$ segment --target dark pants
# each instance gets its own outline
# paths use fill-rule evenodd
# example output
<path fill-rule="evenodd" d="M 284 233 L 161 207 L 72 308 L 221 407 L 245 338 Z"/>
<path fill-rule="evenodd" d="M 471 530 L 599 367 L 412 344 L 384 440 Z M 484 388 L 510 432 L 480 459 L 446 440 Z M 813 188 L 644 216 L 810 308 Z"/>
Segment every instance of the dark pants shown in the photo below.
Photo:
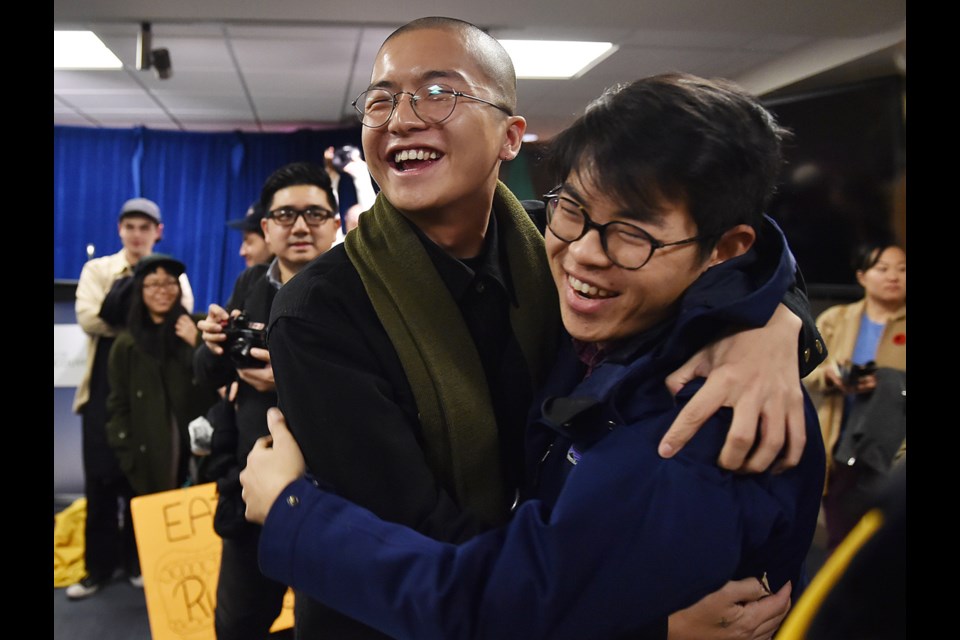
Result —
<path fill-rule="evenodd" d="M 874 501 L 887 476 L 864 465 L 847 466 L 837 463 L 830 472 L 828 493 L 824 496 L 823 505 L 828 535 L 827 548 L 832 552 L 856 525 Z"/>
<path fill-rule="evenodd" d="M 259 527 L 235 539 L 224 539 L 217 590 L 215 617 L 216 636 L 218 640 L 263 640 L 269 637 L 269 628 L 281 612 L 286 586 L 267 578 L 260 572 L 257 560 L 257 550 L 259 538 Z"/>
<path fill-rule="evenodd" d="M 135 493 L 120 469 L 115 455 L 106 438 L 107 409 L 106 403 L 109 392 L 107 365 L 112 338 L 100 338 L 91 372 L 89 399 L 82 411 L 83 458 L 85 481 L 84 489 L 87 502 L 85 529 L 85 564 L 88 575 L 98 582 L 110 579 L 115 569 L 119 567 L 131 574 L 140 574 L 129 501 Z"/>
<path fill-rule="evenodd" d="M 133 491 L 125 477 L 115 476 L 111 478 L 87 477 L 85 483 L 87 506 L 85 529 L 85 562 L 87 574 L 99 583 L 110 579 L 115 569 L 119 567 L 131 575 L 139 575 L 140 571 L 130 510 L 130 500 L 133 496 Z"/>

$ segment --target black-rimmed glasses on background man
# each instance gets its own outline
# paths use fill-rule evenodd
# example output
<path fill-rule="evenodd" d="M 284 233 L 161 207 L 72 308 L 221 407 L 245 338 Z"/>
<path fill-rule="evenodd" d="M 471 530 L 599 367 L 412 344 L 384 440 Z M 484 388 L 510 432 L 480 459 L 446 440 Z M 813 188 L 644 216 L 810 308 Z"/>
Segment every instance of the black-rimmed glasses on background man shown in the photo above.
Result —
<path fill-rule="evenodd" d="M 273 220 L 284 227 L 293 226 L 301 215 L 308 226 L 318 226 L 327 220 L 333 219 L 336 216 L 334 212 L 324 208 L 315 206 L 311 206 L 301 210 L 295 209 L 291 207 L 283 207 L 269 212 L 265 217 Z"/>
<path fill-rule="evenodd" d="M 556 189 L 543 196 L 546 202 L 546 216 L 548 228 L 558 239 L 567 243 L 571 243 L 581 239 L 592 229 L 597 230 L 604 253 L 613 264 L 628 270 L 637 270 L 644 266 L 651 258 L 655 250 L 666 247 L 687 244 L 701 240 L 702 236 L 696 236 L 673 242 L 662 242 L 640 227 L 630 223 L 619 221 L 613 221 L 603 224 L 595 223 L 581 204 L 562 194 Z"/>
<path fill-rule="evenodd" d="M 440 124 L 451 116 L 456 106 L 458 98 L 468 98 L 494 107 L 511 116 L 511 111 L 504 107 L 488 100 L 464 93 L 446 85 L 434 83 L 421 87 L 412 93 L 403 91 L 395 92 L 378 88 L 369 89 L 361 93 L 352 103 L 363 126 L 375 128 L 385 125 L 390 119 L 396 108 L 402 95 L 410 96 L 410 104 L 415 115 L 424 122 L 430 124 Z"/>

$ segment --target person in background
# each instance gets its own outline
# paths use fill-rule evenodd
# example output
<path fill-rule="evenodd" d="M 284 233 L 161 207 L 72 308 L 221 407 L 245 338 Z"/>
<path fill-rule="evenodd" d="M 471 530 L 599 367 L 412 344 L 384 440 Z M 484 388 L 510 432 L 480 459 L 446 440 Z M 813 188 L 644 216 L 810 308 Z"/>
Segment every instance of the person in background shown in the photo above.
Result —
<path fill-rule="evenodd" d="M 376 195 L 366 162 L 363 159 L 360 149 L 352 146 L 345 146 L 339 149 L 332 147 L 327 148 L 324 155 L 326 171 L 331 178 L 336 194 L 341 173 L 351 177 L 357 202 L 341 212 L 342 223 L 334 244 L 341 243 L 346 234 L 358 224 L 360 214 L 373 206 Z"/>
<path fill-rule="evenodd" d="M 887 474 L 896 457 L 905 455 L 906 290 L 906 254 L 901 247 L 891 244 L 872 244 L 863 248 L 856 259 L 856 279 L 864 291 L 864 298 L 851 304 L 830 307 L 818 317 L 817 323 L 830 356 L 804 380 L 816 400 L 828 461 L 828 474 L 823 503 L 829 549 L 835 548 L 862 516 L 877 486 Z"/>
<path fill-rule="evenodd" d="M 273 255 L 266 243 L 261 225 L 264 212 L 258 200 L 251 204 L 243 218 L 231 220 L 226 223 L 228 227 L 242 231 L 243 239 L 238 253 L 244 260 L 247 268 L 257 264 L 268 263 L 272 260 Z"/>
<path fill-rule="evenodd" d="M 272 423 L 273 449 L 264 437 L 253 449 L 241 479 L 250 517 L 265 522 L 259 554 L 262 571 L 395 638 L 452 640 L 456 638 L 541 639 L 666 638 L 667 616 L 698 601 L 730 580 L 754 577 L 775 590 L 805 587 L 804 561 L 816 526 L 825 465 L 815 409 L 804 397 L 806 444 L 799 465 L 782 473 L 734 474 L 715 464 L 733 417 L 728 409 L 719 409 L 676 457 L 666 460 L 658 455 L 659 441 L 703 380 L 694 380 L 675 397 L 663 384 L 664 378 L 706 344 L 734 329 L 764 326 L 793 282 L 796 266 L 779 229 L 762 216 L 781 168 L 780 140 L 784 132 L 757 100 L 731 83 L 675 73 L 643 79 L 604 93 L 570 128 L 556 136 L 547 155 L 559 186 L 546 195 L 546 251 L 566 333 L 555 367 L 531 408 L 523 500 L 507 525 L 456 545 L 433 540 L 406 527 L 388 522 L 303 478 L 304 460 L 282 422 Z M 754 247 L 758 233 L 766 234 L 764 248 Z"/>
<path fill-rule="evenodd" d="M 186 271 L 183 263 L 167 255 L 154 253 L 141 259 L 134 269 L 132 302 L 126 329 L 118 335 L 110 351 L 108 372 L 109 380 L 107 438 L 135 495 L 142 495 L 179 488 L 187 482 L 190 457 L 188 423 L 197 417 L 204 415 L 217 398 L 214 387 L 198 384 L 193 372 L 193 353 L 200 336 L 196 323 L 200 318 L 192 318 L 183 307 L 179 276 Z"/>
<path fill-rule="evenodd" d="M 287 585 L 264 578 L 258 569 L 256 556 L 259 528 L 245 521 L 238 476 L 256 439 L 267 434 L 266 411 L 277 403 L 274 375 L 265 343 L 254 345 L 253 336 L 263 333 L 275 296 L 305 265 L 331 247 L 340 222 L 329 174 L 313 163 L 299 162 L 278 167 L 264 182 L 258 204 L 265 215 L 260 223 L 267 246 L 275 257 L 269 264 L 257 264 L 242 272 L 225 307 L 211 303 L 207 317 L 199 323 L 204 343 L 197 350 L 194 357 L 197 378 L 217 387 L 237 385 L 236 397 L 232 404 L 235 421 L 215 425 L 210 454 L 205 462 L 208 480 L 216 480 L 219 497 L 213 525 L 223 541 L 215 614 L 215 628 L 218 640 L 263 640 L 280 611 Z M 233 318 L 233 329 L 245 329 L 244 342 L 232 340 L 226 329 Z"/>
<path fill-rule="evenodd" d="M 151 254 L 155 245 L 162 237 L 164 227 L 159 206 L 147 198 L 133 198 L 122 204 L 117 225 L 122 247 L 117 253 L 90 260 L 84 265 L 77 284 L 75 309 L 78 323 L 88 336 L 86 368 L 75 395 L 73 409 L 82 419 L 84 491 L 87 502 L 84 545 L 86 576 L 80 581 L 67 587 L 66 596 L 72 600 L 86 598 L 98 592 L 113 576 L 116 569 L 123 569 L 134 586 L 142 586 L 128 504 L 132 491 L 106 438 L 106 401 L 109 391 L 108 372 L 108 356 L 114 340 L 126 317 L 127 308 L 122 305 L 105 320 L 101 314 L 109 293 L 130 282 L 134 265 L 143 257 Z M 190 312 L 193 307 L 193 294 L 186 272 L 179 276 L 182 306 Z"/>
<path fill-rule="evenodd" d="M 348 208 L 348 209 L 344 214 L 344 222 L 345 234 L 358 227 L 360 215 L 369 207 L 365 208 L 359 204 L 355 204 Z"/>

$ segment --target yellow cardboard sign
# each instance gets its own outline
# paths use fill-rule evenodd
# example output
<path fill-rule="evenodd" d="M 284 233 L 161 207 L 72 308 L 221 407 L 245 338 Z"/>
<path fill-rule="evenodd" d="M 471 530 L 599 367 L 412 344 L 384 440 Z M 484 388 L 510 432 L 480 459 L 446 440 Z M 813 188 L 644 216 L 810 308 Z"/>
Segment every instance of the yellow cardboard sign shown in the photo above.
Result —
<path fill-rule="evenodd" d="M 215 482 L 202 485 L 136 497 L 130 503 L 144 587 L 152 640 L 215 640 L 214 612 L 222 542 L 213 529 L 213 518 L 217 501 Z M 283 609 L 270 631 L 290 628 L 293 623 L 293 592 L 288 590 L 284 600 Z"/>

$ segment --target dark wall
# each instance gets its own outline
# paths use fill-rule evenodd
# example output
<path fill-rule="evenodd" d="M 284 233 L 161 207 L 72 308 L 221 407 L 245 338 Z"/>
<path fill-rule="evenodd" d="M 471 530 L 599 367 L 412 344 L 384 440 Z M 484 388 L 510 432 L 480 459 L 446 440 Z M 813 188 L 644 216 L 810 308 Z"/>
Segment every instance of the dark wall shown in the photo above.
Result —
<path fill-rule="evenodd" d="M 904 189 L 905 179 L 905 127 L 903 115 L 905 84 L 898 76 L 832 88 L 824 92 L 783 97 L 765 104 L 782 124 L 793 132 L 794 137 L 785 147 L 786 164 L 780 189 L 769 212 L 782 226 L 808 283 L 849 284 L 855 282 L 851 257 L 858 246 L 865 242 L 905 242 L 900 216 L 905 217 Z"/>
<path fill-rule="evenodd" d="M 845 300 L 859 297 L 850 260 L 859 243 L 873 241 L 905 243 L 905 126 L 904 122 L 905 80 L 899 77 L 889 77 L 836 87 L 821 92 L 790 94 L 781 92 L 775 100 L 764 101 L 765 105 L 794 136 L 783 146 L 786 162 L 781 184 L 768 212 L 783 228 L 813 295 L 823 292 L 823 298 Z M 556 185 L 544 170 L 541 159 L 548 143 L 523 144 L 521 155 L 528 167 L 534 193 L 543 194 Z"/>

